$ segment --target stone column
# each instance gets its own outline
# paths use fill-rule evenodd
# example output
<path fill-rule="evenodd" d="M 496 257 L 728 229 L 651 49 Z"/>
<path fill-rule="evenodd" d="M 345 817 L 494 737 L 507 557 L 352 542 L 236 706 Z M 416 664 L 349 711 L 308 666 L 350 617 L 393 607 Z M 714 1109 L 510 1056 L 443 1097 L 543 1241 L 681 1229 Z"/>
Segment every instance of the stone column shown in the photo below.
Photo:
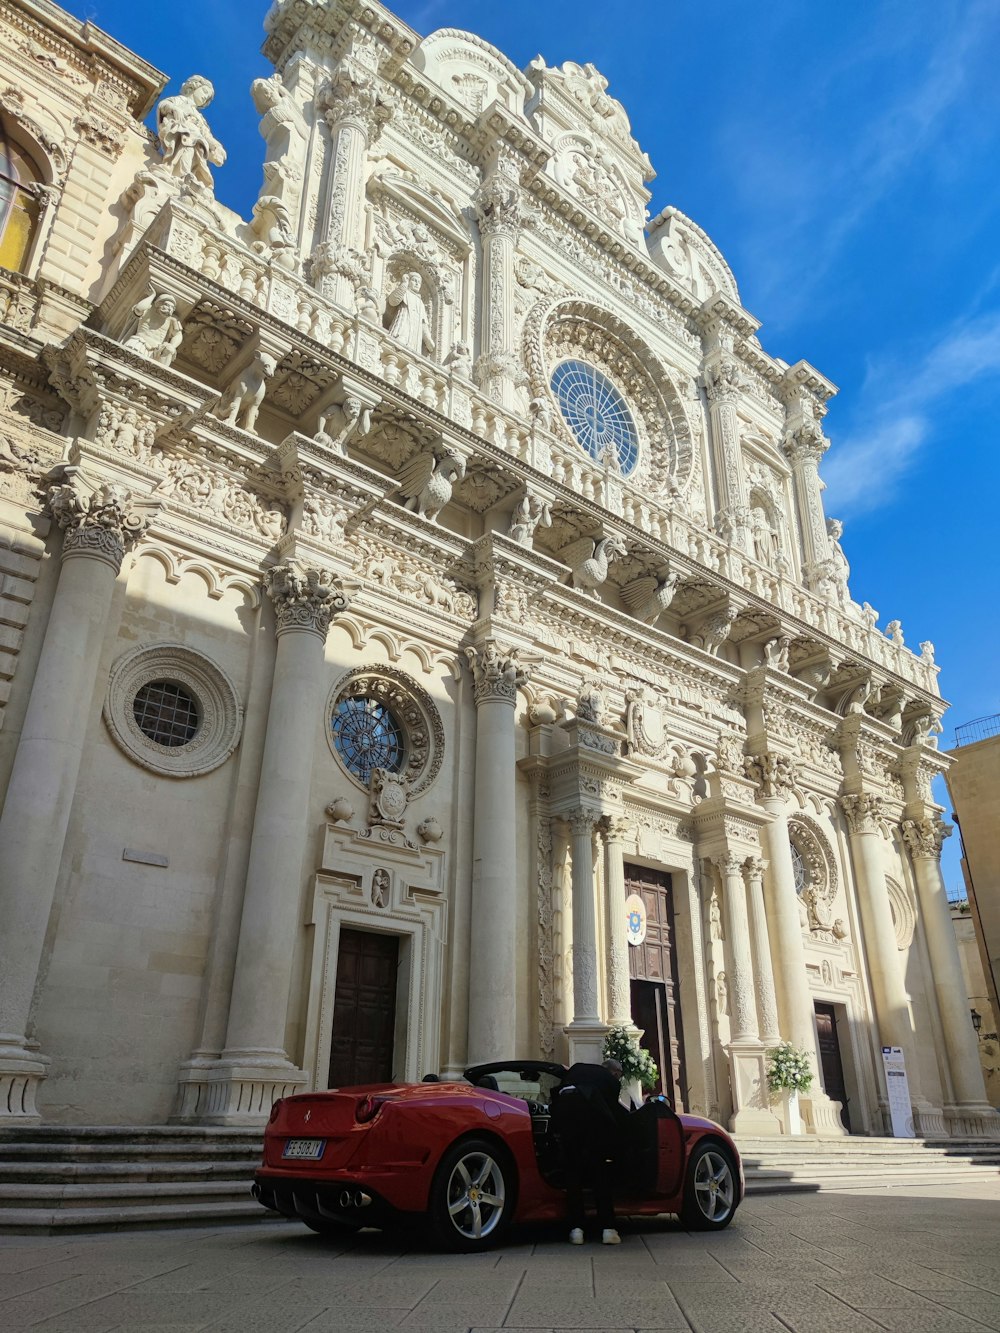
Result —
<path fill-rule="evenodd" d="M 754 989 L 754 973 L 750 947 L 750 940 L 742 861 L 738 854 L 728 853 L 714 859 L 713 863 L 722 878 L 724 893 L 732 1020 L 732 1040 L 737 1042 L 758 1040 L 758 1027 Z"/>
<path fill-rule="evenodd" d="M 574 1016 L 568 1028 L 570 1060 L 599 1060 L 605 1026 L 600 1019 L 599 1004 L 593 845 L 594 832 L 601 816 L 589 810 L 579 809 L 568 817 L 571 834 L 571 849 L 573 993 Z"/>
<path fill-rule="evenodd" d="M 813 1001 L 808 982 L 786 806 L 796 776 L 791 759 L 778 753 L 766 752 L 747 758 L 747 772 L 757 784 L 761 805 L 773 818 L 761 828 L 761 839 L 767 862 L 764 890 L 765 909 L 775 977 L 780 1031 L 783 1038 L 808 1055 L 814 1078 L 810 1092 L 802 1097 L 803 1108 L 809 1111 L 814 1132 L 822 1137 L 840 1137 L 847 1134 L 840 1119 L 840 1103 L 830 1099 L 822 1089 L 820 1065 L 817 1048 Z"/>
<path fill-rule="evenodd" d="M 632 1026 L 629 957 L 625 903 L 626 898 L 623 845 L 629 826 L 627 819 L 609 815 L 601 822 L 605 847 L 605 872 L 608 956 L 607 965 L 609 988 L 608 1022 L 614 1026 Z"/>
<path fill-rule="evenodd" d="M 116 582 L 126 551 L 142 536 L 159 505 L 137 500 L 120 485 L 93 482 L 77 467 L 66 468 L 67 483 L 53 487 L 46 502 L 54 520 L 64 531 L 62 565 L 0 822 L 0 927 L 8 943 L 0 976 L 0 1119 L 38 1118 L 34 1096 L 48 1064 L 28 1035 L 29 1015 L 63 855 L 71 808 L 79 776 L 84 743 L 93 710 L 98 668 Z"/>
<path fill-rule="evenodd" d="M 362 222 L 368 151 L 392 116 L 395 106 L 389 95 L 380 88 L 376 69 L 359 54 L 348 54 L 337 65 L 317 101 L 331 135 L 331 149 L 324 206 L 320 213 L 325 222 L 322 238 L 311 256 L 311 274 L 314 285 L 326 296 L 354 313 L 357 286 L 365 268 Z"/>
<path fill-rule="evenodd" d="M 496 401 L 507 407 L 513 406 L 515 384 L 521 368 L 514 350 L 514 260 L 517 242 L 525 211 L 516 158 L 503 152 L 474 196 L 482 243 L 481 353 L 475 365 L 475 379 L 480 388 Z"/>
<path fill-rule="evenodd" d="M 715 528 L 724 540 L 744 550 L 750 549 L 750 520 L 745 480 L 740 452 L 740 435 L 737 407 L 743 387 L 743 378 L 740 363 L 727 349 L 717 349 L 706 359 L 703 381 L 708 399 L 718 493 L 718 508 L 715 519 Z"/>
<path fill-rule="evenodd" d="M 803 545 L 803 571 L 807 585 L 816 592 L 828 581 L 832 555 L 822 503 L 822 486 L 818 471 L 819 464 L 829 445 L 815 414 L 815 398 L 795 381 L 788 381 L 782 391 L 786 406 L 786 429 L 782 447 L 791 464 L 796 504 Z"/>
<path fill-rule="evenodd" d="M 768 1048 L 777 1045 L 780 1040 L 775 989 L 768 930 L 763 893 L 763 875 L 768 863 L 759 857 L 750 857 L 743 863 L 748 903 L 760 1039 Z"/>
<path fill-rule="evenodd" d="M 527 681 L 515 651 L 492 639 L 466 652 L 473 675 L 477 710 L 468 1035 L 468 1063 L 473 1064 L 498 1058 L 499 1053 L 516 1049 L 517 928 L 515 766 L 515 709 L 518 687 Z"/>
<path fill-rule="evenodd" d="M 328 582 L 326 573 L 290 562 L 267 570 L 264 583 L 275 609 L 277 644 L 235 967 L 226 1042 L 204 1118 L 235 1123 L 266 1119 L 272 1100 L 304 1082 L 305 1076 L 291 1063 L 284 1049 L 293 954 L 302 922 L 301 897 L 303 856 L 309 844 L 312 760 L 323 699 L 325 642 L 332 618 L 348 606 L 346 594 Z"/>
<path fill-rule="evenodd" d="M 987 1100 L 975 1032 L 970 1023 L 968 998 L 940 867 L 941 846 L 952 829 L 933 815 L 916 819 L 904 819 L 901 826 L 902 835 L 912 860 L 924 923 L 939 1011 L 946 1044 L 945 1051 L 951 1075 L 957 1110 L 965 1123 L 957 1127 L 959 1133 L 983 1133 L 985 1119 L 992 1134 L 1000 1133 L 1000 1118 Z"/>

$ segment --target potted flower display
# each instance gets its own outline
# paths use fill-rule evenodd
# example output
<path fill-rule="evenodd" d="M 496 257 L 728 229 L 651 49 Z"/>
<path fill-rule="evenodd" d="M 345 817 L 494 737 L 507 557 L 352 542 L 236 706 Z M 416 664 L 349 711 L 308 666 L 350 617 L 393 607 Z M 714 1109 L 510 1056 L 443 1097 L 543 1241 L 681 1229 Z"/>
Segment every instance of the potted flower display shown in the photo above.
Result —
<path fill-rule="evenodd" d="M 814 1077 L 807 1053 L 797 1049 L 788 1042 L 783 1042 L 768 1051 L 767 1075 L 769 1090 L 774 1098 L 781 1097 L 784 1104 L 787 1133 L 802 1134 L 802 1127 L 799 1106 L 799 1093 L 808 1092 Z"/>
<path fill-rule="evenodd" d="M 623 1093 L 636 1107 L 642 1103 L 642 1090 L 653 1090 L 659 1079 L 659 1070 L 648 1051 L 640 1047 L 629 1029 L 623 1026 L 616 1026 L 609 1029 L 605 1036 L 603 1050 L 603 1058 L 617 1060 L 622 1066 L 622 1083 Z"/>

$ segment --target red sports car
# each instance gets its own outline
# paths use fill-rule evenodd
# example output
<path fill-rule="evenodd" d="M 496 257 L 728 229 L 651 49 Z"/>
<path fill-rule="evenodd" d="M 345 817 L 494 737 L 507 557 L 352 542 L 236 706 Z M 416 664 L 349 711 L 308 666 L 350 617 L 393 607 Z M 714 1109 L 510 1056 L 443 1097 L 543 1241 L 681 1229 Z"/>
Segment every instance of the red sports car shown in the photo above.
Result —
<path fill-rule="evenodd" d="M 426 1218 L 438 1243 L 451 1250 L 474 1251 L 495 1243 L 512 1222 L 558 1221 L 567 1215 L 562 1156 L 549 1108 L 568 1071 L 556 1063 L 520 1060 L 489 1063 L 466 1070 L 466 1082 L 373 1085 L 293 1096 L 274 1103 L 265 1135 L 264 1158 L 251 1192 L 262 1205 L 328 1235 Z M 673 1112 L 665 1101 L 652 1100 L 631 1115 L 614 1204 L 620 1216 L 649 1216 L 675 1212 L 689 1228 L 721 1229 L 730 1223 L 745 1191 L 739 1151 L 726 1131 L 708 1119 Z"/>

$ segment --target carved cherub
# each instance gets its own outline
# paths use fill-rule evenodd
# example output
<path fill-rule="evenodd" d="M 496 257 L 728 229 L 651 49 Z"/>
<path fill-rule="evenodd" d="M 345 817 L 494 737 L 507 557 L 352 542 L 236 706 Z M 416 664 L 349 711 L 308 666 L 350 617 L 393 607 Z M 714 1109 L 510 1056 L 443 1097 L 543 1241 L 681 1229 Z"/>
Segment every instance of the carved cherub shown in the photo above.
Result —
<path fill-rule="evenodd" d="M 452 452 L 446 452 L 438 459 L 432 450 L 428 449 L 415 455 L 404 465 L 400 475 L 400 493 L 405 499 L 404 509 L 417 513 L 430 521 L 435 521 L 439 513 L 451 500 L 455 483 L 465 476 L 466 464 L 464 458 Z"/>
<path fill-rule="evenodd" d="M 212 192 L 215 185 L 208 165 L 222 166 L 226 160 L 226 153 L 222 146 L 212 135 L 202 111 L 214 98 L 214 87 L 204 76 L 195 75 L 185 81 L 178 95 L 163 99 L 157 107 L 157 128 L 163 159 L 160 169 L 170 176 Z"/>
<path fill-rule="evenodd" d="M 901 623 L 898 619 L 889 622 L 886 627 L 886 635 L 897 647 L 903 647 L 905 643 Z"/>
<path fill-rule="evenodd" d="M 213 409 L 214 414 L 229 425 L 238 425 L 249 432 L 254 430 L 259 410 L 265 396 L 268 382 L 277 369 L 276 359 L 268 353 L 258 352 L 254 360 L 222 396 Z"/>
<path fill-rule="evenodd" d="M 167 367 L 172 365 L 183 337 L 183 326 L 176 314 L 177 306 L 175 298 L 170 293 L 161 293 L 151 290 L 148 295 L 133 308 L 133 315 L 138 322 L 135 331 L 124 344 L 126 350 L 134 351 L 159 365 Z"/>
<path fill-rule="evenodd" d="M 765 660 L 766 664 L 774 669 L 787 673 L 789 669 L 791 638 L 785 634 L 767 641 L 764 646 Z"/>

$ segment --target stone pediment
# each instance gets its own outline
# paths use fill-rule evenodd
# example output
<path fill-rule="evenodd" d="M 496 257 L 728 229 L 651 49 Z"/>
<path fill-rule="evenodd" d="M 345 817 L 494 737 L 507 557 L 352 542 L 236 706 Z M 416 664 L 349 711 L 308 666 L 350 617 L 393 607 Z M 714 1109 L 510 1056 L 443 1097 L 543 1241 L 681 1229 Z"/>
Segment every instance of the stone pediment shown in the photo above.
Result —
<path fill-rule="evenodd" d="M 525 102 L 532 92 L 532 85 L 510 60 L 494 47 L 474 34 L 451 28 L 442 28 L 431 34 L 422 41 L 412 57 L 412 65 L 477 116 L 495 100 L 515 114 L 522 114 Z"/>

